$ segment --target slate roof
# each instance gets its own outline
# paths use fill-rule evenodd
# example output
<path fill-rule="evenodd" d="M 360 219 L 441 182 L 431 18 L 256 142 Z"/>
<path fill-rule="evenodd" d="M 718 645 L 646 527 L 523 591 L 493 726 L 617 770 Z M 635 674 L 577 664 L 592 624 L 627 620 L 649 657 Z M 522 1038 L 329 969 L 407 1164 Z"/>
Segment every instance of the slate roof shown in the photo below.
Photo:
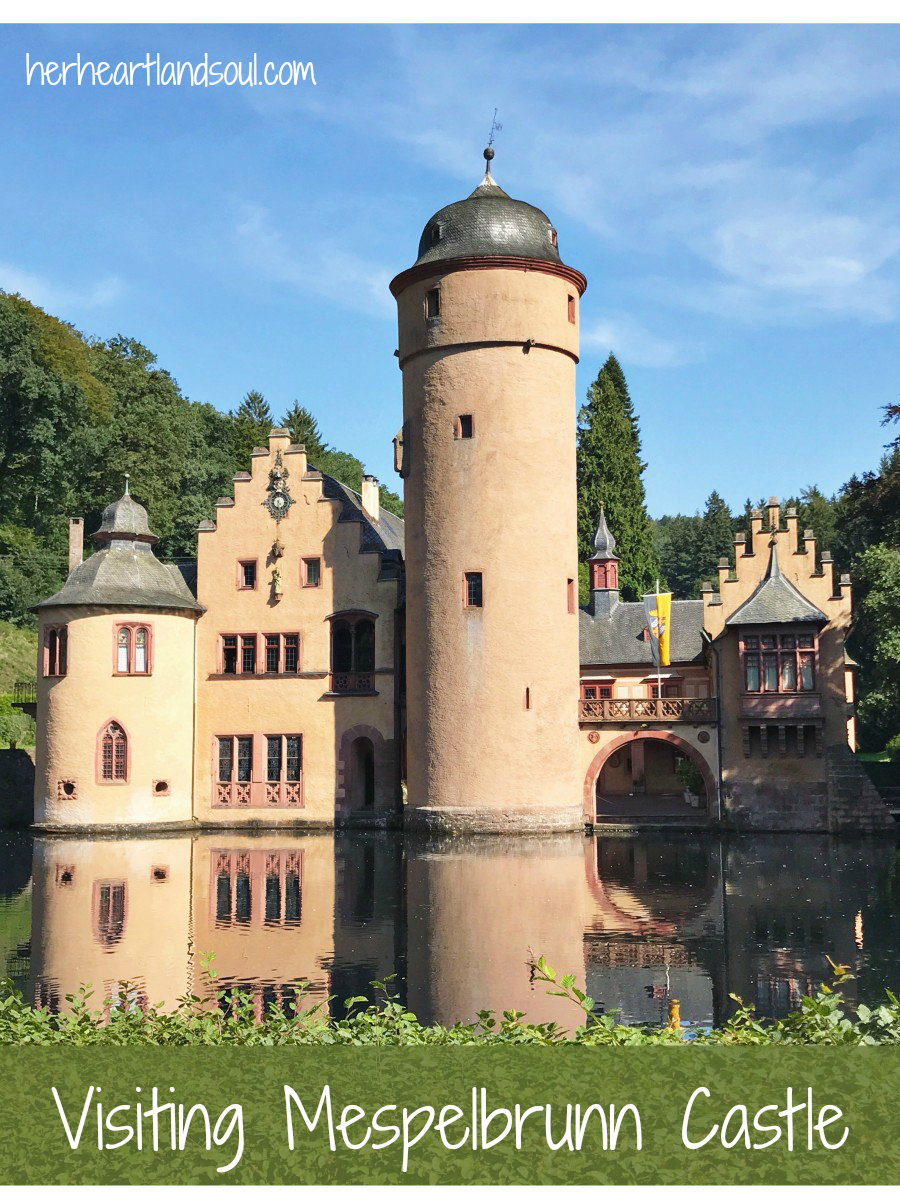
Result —
<path fill-rule="evenodd" d="M 594 552 L 591 559 L 611 559 L 616 557 L 614 553 L 616 544 L 615 538 L 608 527 L 603 506 L 602 505 L 597 529 L 593 541 Z"/>
<path fill-rule="evenodd" d="M 159 540 L 149 531 L 148 516 L 146 509 L 136 501 L 127 490 L 124 495 L 107 506 L 103 511 L 100 528 L 92 535 L 96 541 L 107 541 L 119 536 L 134 537 L 153 542 Z"/>
<path fill-rule="evenodd" d="M 584 607 L 580 611 L 579 624 L 580 664 L 590 666 L 641 665 L 654 666 L 650 642 L 642 639 L 642 632 L 646 624 L 644 605 L 639 602 L 619 602 L 608 616 L 593 616 Z M 676 601 L 672 602 L 672 623 L 670 643 L 671 664 L 703 662 L 703 600 Z"/>
<path fill-rule="evenodd" d="M 726 625 L 762 625 L 804 622 L 826 624 L 829 618 L 802 595 L 796 587 L 782 575 L 776 553 L 776 546 L 772 544 L 769 564 L 766 575 L 750 597 L 726 619 Z"/>
<path fill-rule="evenodd" d="M 71 571 L 61 590 L 35 606 L 36 610 L 57 606 L 98 606 L 118 608 L 160 608 L 199 612 L 205 611 L 192 595 L 178 565 L 159 562 L 146 542 L 116 540 L 111 545 L 100 549 Z"/>
<path fill-rule="evenodd" d="M 518 256 L 556 263 L 562 262 L 551 237 L 551 222 L 545 213 L 528 203 L 511 198 L 493 179 L 488 168 L 483 180 L 467 198 L 444 207 L 429 220 L 421 236 L 416 265 L 460 257 Z"/>
<path fill-rule="evenodd" d="M 394 515 L 383 507 L 379 509 L 378 521 L 373 521 L 362 508 L 362 498 L 359 493 L 322 472 L 322 494 L 326 499 L 342 501 L 342 509 L 337 521 L 359 521 L 362 527 L 360 538 L 360 551 L 378 551 L 386 562 L 400 563 L 403 557 L 404 539 L 403 518 Z"/>

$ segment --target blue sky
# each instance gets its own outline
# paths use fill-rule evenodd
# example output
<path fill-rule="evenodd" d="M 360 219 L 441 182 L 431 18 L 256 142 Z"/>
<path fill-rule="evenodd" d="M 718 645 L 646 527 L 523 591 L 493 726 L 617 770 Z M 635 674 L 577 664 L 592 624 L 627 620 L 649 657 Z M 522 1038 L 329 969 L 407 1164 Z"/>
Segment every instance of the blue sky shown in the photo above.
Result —
<path fill-rule="evenodd" d="M 900 395 L 900 27 L 768 26 L 419 27 L 403 26 L 90 26 L 4 27 L 0 51 L 0 121 L 4 185 L 0 190 L 0 289 L 17 290 L 90 334 L 128 334 L 148 344 L 190 397 L 230 409 L 250 387 L 264 391 L 278 417 L 296 398 L 316 413 L 326 441 L 357 453 L 388 486 L 399 487 L 391 468 L 391 439 L 402 421 L 394 307 L 387 282 L 414 260 L 419 234 L 430 214 L 476 186 L 493 109 L 500 109 L 494 176 L 510 194 L 541 206 L 557 225 L 562 258 L 585 273 L 579 400 L 612 348 L 624 366 L 641 423 L 650 514 L 697 510 L 714 487 L 736 508 L 747 496 L 788 495 L 813 482 L 832 492 L 851 475 L 876 466 L 889 432 L 879 426 L 880 408 Z M 25 87 L 25 58 L 70 61 L 80 51 L 83 60 L 202 59 L 313 60 L 316 83 L 287 88 Z"/>

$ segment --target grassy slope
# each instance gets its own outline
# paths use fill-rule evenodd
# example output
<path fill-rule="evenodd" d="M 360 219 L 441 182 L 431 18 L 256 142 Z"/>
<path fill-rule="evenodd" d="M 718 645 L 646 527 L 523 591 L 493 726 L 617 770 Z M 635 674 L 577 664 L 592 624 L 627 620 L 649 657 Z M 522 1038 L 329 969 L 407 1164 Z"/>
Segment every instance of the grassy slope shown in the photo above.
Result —
<path fill-rule="evenodd" d="M 0 621 L 0 694 L 11 694 L 15 680 L 34 680 L 36 671 L 37 636 L 36 631 L 19 628 L 5 621 Z"/>

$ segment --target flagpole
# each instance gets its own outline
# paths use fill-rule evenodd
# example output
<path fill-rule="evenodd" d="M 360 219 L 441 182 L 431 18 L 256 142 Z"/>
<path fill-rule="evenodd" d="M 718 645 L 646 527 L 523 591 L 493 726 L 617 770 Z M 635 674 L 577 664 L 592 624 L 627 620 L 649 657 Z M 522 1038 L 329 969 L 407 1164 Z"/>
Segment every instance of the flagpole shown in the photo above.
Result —
<path fill-rule="evenodd" d="M 662 697 L 661 670 L 661 623 L 659 607 L 659 581 L 657 576 L 656 583 L 656 602 L 657 624 L 657 665 L 658 687 L 658 701 L 661 701 Z M 661 704 L 656 711 L 661 712 Z"/>

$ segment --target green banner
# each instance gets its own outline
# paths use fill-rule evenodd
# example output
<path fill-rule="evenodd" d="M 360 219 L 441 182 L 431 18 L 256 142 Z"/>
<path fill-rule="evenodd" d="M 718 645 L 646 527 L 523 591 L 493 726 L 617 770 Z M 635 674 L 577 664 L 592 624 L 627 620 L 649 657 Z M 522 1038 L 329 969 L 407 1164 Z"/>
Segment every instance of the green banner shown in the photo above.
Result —
<path fill-rule="evenodd" d="M 0 1049 L 0 1179 L 7 1184 L 128 1184 L 537 1183 L 872 1184 L 895 1180 L 900 1172 L 900 1140 L 895 1133 L 900 1089 L 900 1048 L 706 1047 L 688 1046 L 634 1048 L 446 1047 L 434 1048 L 317 1047 L 273 1048 L 14 1047 Z"/>

